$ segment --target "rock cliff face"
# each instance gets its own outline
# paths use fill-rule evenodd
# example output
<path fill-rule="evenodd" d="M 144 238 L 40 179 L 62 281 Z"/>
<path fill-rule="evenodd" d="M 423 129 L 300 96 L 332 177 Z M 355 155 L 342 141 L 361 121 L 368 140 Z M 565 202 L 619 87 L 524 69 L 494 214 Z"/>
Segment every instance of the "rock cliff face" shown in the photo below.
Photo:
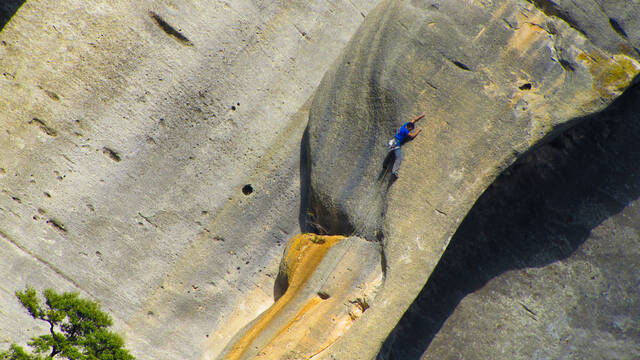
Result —
<path fill-rule="evenodd" d="M 319 358 L 370 358 L 425 284 L 462 221 L 478 198 L 504 169 L 534 148 L 550 141 L 591 114 L 603 110 L 633 82 L 640 70 L 636 19 L 627 21 L 628 13 L 638 13 L 637 5 L 628 2 L 579 8 L 562 3 L 538 1 L 384 1 L 366 20 L 337 64 L 330 69 L 317 91 L 310 114 L 308 156 L 310 167 L 311 208 L 322 220 L 321 225 L 331 232 L 351 233 L 382 242 L 386 266 L 386 282 L 364 318 Z M 399 125 L 424 110 L 428 113 L 420 137 L 403 147 L 405 160 L 398 180 L 393 183 L 384 175 L 385 144 Z M 449 346 L 450 337 L 442 342 L 442 350 Z"/>
<path fill-rule="evenodd" d="M 0 272 L 12 275 L 0 281 L 0 336 L 3 341 L 25 341 L 24 327 L 36 331 L 12 295 L 27 284 L 76 291 L 99 301 L 113 314 L 133 353 L 141 359 L 284 358 L 344 359 L 484 357 L 518 358 L 575 356 L 634 357 L 639 350 L 637 286 L 638 266 L 636 151 L 637 89 L 614 102 L 637 79 L 640 68 L 640 4 L 632 1 L 387 0 L 377 1 L 316 2 L 134 1 L 13 1 L 2 9 L 0 51 Z M 397 182 L 389 177 L 386 144 L 399 124 L 426 110 L 420 136 L 403 147 L 404 160 Z M 372 285 L 363 314 L 347 307 L 360 293 L 359 282 Z M 312 229 L 333 236 L 293 235 Z"/>
<path fill-rule="evenodd" d="M 115 317 L 118 330 L 125 335 L 128 346 L 139 359 L 192 359 L 214 357 L 237 331 L 273 303 L 273 284 L 287 239 L 300 232 L 299 148 L 307 119 L 307 102 L 325 72 L 376 2 L 368 1 L 309 2 L 197 1 L 131 1 L 43 0 L 0 5 L 11 17 L 0 33 L 0 274 L 0 298 L 0 347 L 11 341 L 24 341 L 37 330 L 12 294 L 27 285 L 77 291 L 98 301 Z"/>
<path fill-rule="evenodd" d="M 382 359 L 444 359 L 452 357 L 494 359 L 568 358 L 573 359 L 632 359 L 640 356 L 640 302 L 638 297 L 640 276 L 638 199 L 640 195 L 640 180 L 637 168 L 640 152 L 637 142 L 640 131 L 640 89 L 636 84 L 604 111 L 584 119 L 573 128 L 522 157 L 500 176 L 478 200 L 459 228 L 426 285 L 386 342 L 380 354 Z"/>
<path fill-rule="evenodd" d="M 375 298 L 377 290 L 383 282 L 380 254 L 377 244 L 355 237 L 346 238 L 342 236 L 321 236 L 313 234 L 303 234 L 292 238 L 289 242 L 281 264 L 280 274 L 286 283 L 286 290 L 270 308 L 238 334 L 229 344 L 219 359 L 229 360 L 242 359 L 307 359 L 319 354 L 341 337 L 365 312 Z"/>

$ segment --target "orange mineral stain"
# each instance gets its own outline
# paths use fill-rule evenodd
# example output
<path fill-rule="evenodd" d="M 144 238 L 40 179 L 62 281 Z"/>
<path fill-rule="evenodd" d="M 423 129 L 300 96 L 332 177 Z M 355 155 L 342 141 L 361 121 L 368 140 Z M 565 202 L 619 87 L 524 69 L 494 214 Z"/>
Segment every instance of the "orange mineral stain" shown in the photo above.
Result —
<path fill-rule="evenodd" d="M 304 286 L 322 260 L 329 249 L 346 237 L 342 236 L 324 236 L 312 234 L 300 234 L 289 240 L 287 253 L 285 257 L 285 273 L 288 278 L 289 285 L 286 291 L 256 322 L 231 348 L 223 359 L 230 360 L 242 359 L 254 341 L 271 323 L 276 316 L 282 311 Z M 281 328 L 273 338 L 276 338 L 284 333 L 322 300 L 318 297 L 312 299 L 299 311 L 297 315 Z M 259 355 L 265 353 L 261 351 Z"/>

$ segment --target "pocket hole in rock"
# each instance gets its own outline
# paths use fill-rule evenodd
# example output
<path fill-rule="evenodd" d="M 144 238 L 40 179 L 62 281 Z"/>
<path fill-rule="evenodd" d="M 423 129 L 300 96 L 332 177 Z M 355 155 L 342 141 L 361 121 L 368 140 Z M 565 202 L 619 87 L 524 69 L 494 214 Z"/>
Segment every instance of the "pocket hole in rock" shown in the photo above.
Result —
<path fill-rule="evenodd" d="M 520 86 L 519 87 L 520 90 L 530 90 L 532 87 L 531 83 L 526 83 Z"/>

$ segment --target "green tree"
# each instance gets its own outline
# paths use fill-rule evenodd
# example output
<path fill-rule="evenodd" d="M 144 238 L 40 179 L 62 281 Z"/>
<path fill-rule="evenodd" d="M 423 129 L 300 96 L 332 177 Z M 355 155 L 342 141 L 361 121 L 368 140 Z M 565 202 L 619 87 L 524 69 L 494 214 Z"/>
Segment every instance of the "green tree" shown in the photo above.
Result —
<path fill-rule="evenodd" d="M 20 346 L 12 344 L 9 350 L 0 352 L 0 360 L 50 360 L 59 358 L 73 360 L 131 360 L 135 359 L 124 347 L 124 342 L 119 335 L 106 329 L 112 325 L 112 318 L 101 310 L 98 303 L 80 298 L 77 293 L 67 293 L 59 294 L 50 289 L 45 290 L 44 295 L 45 301 L 42 305 L 34 288 L 28 288 L 23 292 L 17 290 L 16 295 L 22 304 L 33 318 L 47 322 L 49 326 L 49 333 L 36 337 L 32 337 L 28 344 L 32 348 L 34 353 L 29 353 Z"/>

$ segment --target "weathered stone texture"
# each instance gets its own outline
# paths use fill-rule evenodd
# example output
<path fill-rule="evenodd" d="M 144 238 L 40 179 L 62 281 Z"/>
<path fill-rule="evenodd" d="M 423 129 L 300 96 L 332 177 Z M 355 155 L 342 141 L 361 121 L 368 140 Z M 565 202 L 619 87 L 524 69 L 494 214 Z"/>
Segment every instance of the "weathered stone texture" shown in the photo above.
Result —
<path fill-rule="evenodd" d="M 139 359 L 194 359 L 220 350 L 236 330 L 273 303 L 273 283 L 285 241 L 300 230 L 299 146 L 307 118 L 305 105 L 325 71 L 372 7 L 375 1 L 302 2 L 203 1 L 25 1 L 0 33 L 0 235 L 3 248 L 0 259 L 5 275 L 0 282 L 0 336 L 3 342 L 26 340 L 27 314 L 20 310 L 13 293 L 27 285 L 77 291 L 98 301 L 116 318 L 117 329 L 125 334 L 128 346 Z M 254 192 L 245 196 L 240 189 L 250 183 Z"/>
<path fill-rule="evenodd" d="M 381 354 L 380 359 L 447 359 L 454 358 L 511 359 L 550 358 L 587 359 L 633 359 L 640 356 L 640 281 L 640 249 L 638 199 L 640 195 L 640 176 L 636 165 L 640 159 L 640 147 L 636 144 L 640 131 L 640 87 L 635 85 L 603 112 L 587 118 L 552 141 L 526 154 L 500 176 L 476 203 L 459 228 L 424 289 L 387 340 Z"/>
<path fill-rule="evenodd" d="M 358 234 L 372 240 L 382 239 L 386 263 L 386 281 L 376 301 L 363 319 L 320 357 L 369 359 L 375 356 L 378 347 L 424 285 L 457 228 L 477 199 L 498 175 L 531 147 L 554 137 L 584 116 L 603 109 L 633 82 L 640 69 L 639 54 L 627 48 L 600 47 L 601 39 L 592 40 L 574 25 L 537 2 L 515 1 L 384 1 L 366 20 L 337 64 L 330 69 L 316 92 L 310 115 L 308 156 L 310 164 L 311 208 L 325 220 L 321 225 L 338 232 Z M 400 178 L 392 184 L 384 175 L 385 144 L 401 123 L 425 110 L 428 117 L 419 124 L 425 128 L 418 138 L 403 147 L 405 161 L 400 171 Z M 607 15 L 601 12 L 589 14 L 593 19 Z"/>
<path fill-rule="evenodd" d="M 25 1 L 0 33 L 0 202 L 1 271 L 12 274 L 0 281 L 0 341 L 25 341 L 27 319 L 12 294 L 27 285 L 77 291 L 100 302 L 111 312 L 134 354 L 143 359 L 215 358 L 238 331 L 272 304 L 279 289 L 273 286 L 285 240 L 305 227 L 305 213 L 318 230 L 380 241 L 385 282 L 363 317 L 316 358 L 321 359 L 371 359 L 422 288 L 469 211 L 496 178 L 515 161 L 541 156 L 541 166 L 558 167 L 565 162 L 549 146 L 559 134 L 606 107 L 637 79 L 640 68 L 640 3 L 635 1 L 505 0 L 386 0 L 369 13 L 377 1 L 312 2 L 68 0 Z M 502 306 L 505 326 L 515 332 L 532 320 L 555 328 L 538 325 L 514 337 L 530 346 L 519 354 L 564 355 L 567 346 L 536 353 L 528 336 L 540 336 L 542 342 L 573 333 L 578 348 L 588 339 L 636 339 L 632 322 L 638 303 L 627 299 L 624 286 L 638 275 L 629 272 L 619 281 L 611 277 L 620 270 L 608 258 L 623 251 L 621 264 L 637 264 L 635 228 L 624 217 L 632 215 L 636 197 L 623 195 L 632 205 L 585 206 L 580 197 L 607 192 L 619 175 L 606 174 L 590 189 L 564 184 L 567 193 L 585 191 L 570 197 L 552 195 L 541 211 L 581 214 L 568 221 L 584 237 L 541 253 L 563 258 L 513 265 L 521 270 L 479 278 L 490 285 L 468 298 L 423 356 L 438 358 L 453 340 L 473 341 L 480 332 L 501 339 L 503 328 L 491 334 L 485 318 L 461 338 L 449 335 L 474 317 L 476 307 L 496 314 Z M 403 147 L 404 159 L 399 179 L 393 183 L 385 170 L 386 143 L 400 124 L 423 111 L 427 113 L 420 136 Z M 607 247 L 596 249 L 592 239 L 619 228 L 626 234 Z M 607 305 L 600 295 L 606 284 L 624 287 Z M 512 231 L 530 233 L 525 205 Z M 566 278 L 559 271 L 579 274 L 566 292 L 556 291 Z M 599 177 L 616 148 L 597 160 L 602 167 L 587 173 Z M 487 347 L 470 345 L 465 351 L 490 357 Z M 608 318 L 619 309 L 612 303 L 631 308 L 627 315 Z M 545 287 L 539 296 L 527 290 L 528 284 Z M 591 309 L 605 307 L 604 313 L 580 318 Z M 576 294 L 586 294 L 588 301 L 570 303 Z M 513 235 L 503 228 L 495 231 L 496 238 Z M 614 174 L 630 167 L 612 162 Z M 632 354 L 637 348 L 623 341 L 622 349 Z M 412 348 L 419 358 L 425 348 Z M 588 240 L 583 229 L 594 229 Z M 310 122 L 301 147 L 307 117 Z M 628 135 L 611 127 L 611 134 Z"/>
<path fill-rule="evenodd" d="M 288 284 L 286 290 L 276 303 L 235 336 L 221 355 L 220 359 L 232 360 L 237 359 L 308 359 L 321 352 L 342 336 L 367 310 L 383 280 L 379 245 L 357 237 L 329 236 L 321 236 L 313 234 L 302 234 L 292 238 L 289 242 L 281 264 L 281 274 Z"/>

